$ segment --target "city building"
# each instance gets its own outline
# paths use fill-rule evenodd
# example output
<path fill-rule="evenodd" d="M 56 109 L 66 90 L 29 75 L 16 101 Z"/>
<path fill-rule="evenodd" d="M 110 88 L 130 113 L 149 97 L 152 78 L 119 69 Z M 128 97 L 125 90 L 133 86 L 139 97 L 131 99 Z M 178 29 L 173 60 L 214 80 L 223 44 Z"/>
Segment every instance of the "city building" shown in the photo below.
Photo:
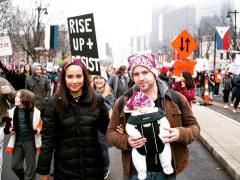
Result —
<path fill-rule="evenodd" d="M 194 5 L 188 5 L 180 7 L 171 9 L 172 8 L 158 9 L 153 9 L 152 16 L 152 48 L 152 52 L 155 53 L 160 51 L 164 53 L 164 54 L 169 57 L 166 59 L 171 59 L 173 56 L 173 49 L 171 43 L 181 31 L 185 29 L 186 30 L 194 37 L 196 37 L 196 6 Z"/>
<path fill-rule="evenodd" d="M 163 13 L 162 18 L 162 28 L 163 46 L 169 48 L 171 47 L 171 43 L 176 37 L 183 29 L 187 30 L 193 37 L 196 36 L 196 6 L 192 5 L 188 5 L 180 8 L 177 8 L 169 10 Z"/>
<path fill-rule="evenodd" d="M 139 34 L 131 37 L 130 48 L 131 46 L 131 53 L 134 54 L 132 53 L 147 52 L 151 52 L 151 45 L 150 47 L 151 42 L 150 33 L 142 33 L 144 34 Z"/>

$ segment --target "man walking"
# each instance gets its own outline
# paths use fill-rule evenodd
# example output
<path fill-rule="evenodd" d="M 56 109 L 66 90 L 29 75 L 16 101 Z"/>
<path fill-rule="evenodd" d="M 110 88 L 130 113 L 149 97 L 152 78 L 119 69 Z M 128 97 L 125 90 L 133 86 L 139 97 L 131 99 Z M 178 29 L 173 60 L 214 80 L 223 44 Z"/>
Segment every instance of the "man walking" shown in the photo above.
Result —
<path fill-rule="evenodd" d="M 42 112 L 44 110 L 51 93 L 50 81 L 46 75 L 43 75 L 43 70 L 41 64 L 37 63 L 33 63 L 31 68 L 32 72 L 32 75 L 27 78 L 25 84 L 25 89 L 32 91 L 35 95 L 36 99 L 36 107 Z"/>
<path fill-rule="evenodd" d="M 194 141 L 199 136 L 200 128 L 185 97 L 179 93 L 176 92 L 169 89 L 164 81 L 157 79 L 158 73 L 154 56 L 150 54 L 136 54 L 128 58 L 131 79 L 132 78 L 135 83 L 133 87 L 129 89 L 123 99 L 122 97 L 117 100 L 113 108 L 113 113 L 107 131 L 107 137 L 110 143 L 122 150 L 122 155 L 124 175 L 124 179 L 137 179 L 136 170 L 134 170 L 131 159 L 131 148 L 139 148 L 145 145 L 147 139 L 143 137 L 139 138 L 135 138 L 127 135 L 125 130 L 128 114 L 123 112 L 124 107 L 122 108 L 134 91 L 139 91 L 149 96 L 154 102 L 156 107 L 163 109 L 165 112 L 171 128 L 166 129 L 170 134 L 164 138 L 163 143 L 170 143 L 172 154 L 172 165 L 174 168 L 174 173 L 170 175 L 164 175 L 159 158 L 155 158 L 156 162 L 152 163 L 148 159 L 152 159 L 152 157 L 147 157 L 147 178 L 154 179 L 176 179 L 176 175 L 182 171 L 187 166 L 188 158 L 188 152 L 187 145 Z"/>

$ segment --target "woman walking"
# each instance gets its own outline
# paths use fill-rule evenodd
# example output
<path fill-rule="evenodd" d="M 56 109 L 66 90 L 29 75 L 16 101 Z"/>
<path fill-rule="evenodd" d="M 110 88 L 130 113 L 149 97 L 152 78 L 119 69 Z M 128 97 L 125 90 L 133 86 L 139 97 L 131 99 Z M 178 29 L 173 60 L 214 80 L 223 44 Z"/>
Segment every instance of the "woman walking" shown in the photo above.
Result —
<path fill-rule="evenodd" d="M 191 73 L 187 71 L 183 71 L 182 74 L 182 76 L 176 79 L 173 86 L 173 90 L 177 91 L 181 93 L 186 97 L 188 101 L 190 106 L 191 106 L 192 103 L 195 97 L 195 86 L 194 79 L 192 77 Z"/>
<path fill-rule="evenodd" d="M 104 104 L 104 100 L 100 94 L 95 93 L 90 84 L 86 67 L 80 60 L 74 60 L 76 61 L 66 63 L 63 68 L 61 75 L 60 86 L 55 95 L 49 100 L 48 105 L 44 113 L 43 118 L 42 146 L 38 161 L 37 171 L 40 175 L 40 180 L 46 180 L 49 178 L 49 174 L 52 157 L 54 151 L 54 179 L 60 180 L 71 179 L 81 179 L 102 180 L 104 177 L 102 152 L 98 140 L 98 130 L 105 134 L 109 121 L 106 107 Z"/>
<path fill-rule="evenodd" d="M 104 99 L 104 102 L 107 108 L 109 113 L 109 118 L 111 115 L 112 111 L 112 107 L 114 103 L 115 99 L 113 93 L 112 95 L 111 89 L 107 83 L 107 76 L 106 72 L 102 71 L 101 70 L 101 75 L 94 76 L 93 81 L 93 86 L 95 90 L 101 94 Z M 104 170 L 104 179 L 107 179 L 109 175 L 110 171 L 109 168 L 110 160 L 109 156 L 109 152 L 108 147 L 109 149 L 109 144 L 107 141 L 105 134 L 99 132 L 99 142 L 101 145 L 102 150 L 103 154 Z"/>

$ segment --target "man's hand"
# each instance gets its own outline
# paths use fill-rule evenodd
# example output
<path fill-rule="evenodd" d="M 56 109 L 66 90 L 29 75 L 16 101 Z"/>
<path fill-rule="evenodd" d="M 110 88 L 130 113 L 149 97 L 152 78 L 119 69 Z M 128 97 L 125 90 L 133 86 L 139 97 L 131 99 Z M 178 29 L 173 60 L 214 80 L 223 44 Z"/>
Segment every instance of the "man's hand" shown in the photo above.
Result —
<path fill-rule="evenodd" d="M 129 136 L 128 139 L 128 144 L 133 148 L 139 148 L 143 146 L 146 142 L 146 138 L 135 138 L 131 136 Z"/>
<path fill-rule="evenodd" d="M 129 146 L 131 146 L 133 148 L 139 148 L 143 146 L 146 142 L 146 138 L 142 138 L 141 136 L 141 138 L 137 138 L 130 136 L 128 138 L 128 142 Z M 125 132 L 123 127 L 121 123 L 119 126 L 118 124 L 116 131 L 120 133 L 121 134 L 123 134 Z"/>
<path fill-rule="evenodd" d="M 118 124 L 116 131 L 120 133 L 121 134 L 125 133 L 124 132 L 124 129 L 121 123 L 119 126 Z"/>
<path fill-rule="evenodd" d="M 12 90 L 11 89 L 9 86 L 1 86 L 1 88 L 0 89 L 3 94 L 10 94 Z"/>
<path fill-rule="evenodd" d="M 169 135 L 164 135 L 163 137 L 163 141 L 162 139 L 163 143 L 170 143 L 178 140 L 180 136 L 179 130 L 176 128 L 165 128 L 163 129 L 169 131 Z"/>

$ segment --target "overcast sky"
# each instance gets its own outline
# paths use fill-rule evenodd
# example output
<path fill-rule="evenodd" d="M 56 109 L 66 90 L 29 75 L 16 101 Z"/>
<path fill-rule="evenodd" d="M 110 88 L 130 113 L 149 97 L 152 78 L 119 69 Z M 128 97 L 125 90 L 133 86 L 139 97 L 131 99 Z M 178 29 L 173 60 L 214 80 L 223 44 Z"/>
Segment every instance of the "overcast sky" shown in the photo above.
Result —
<path fill-rule="evenodd" d="M 240 1 L 238 0 L 174 0 L 110 0 L 20 0 L 12 0 L 14 5 L 18 5 L 24 9 L 27 8 L 30 10 L 35 8 L 42 4 L 42 7 L 47 7 L 48 9 L 49 15 L 45 16 L 42 20 L 44 23 L 57 24 L 67 24 L 67 17 L 77 16 L 90 13 L 94 13 L 95 26 L 97 31 L 106 33 L 106 37 L 110 39 L 119 37 L 123 38 L 118 34 L 123 34 L 127 36 L 141 32 L 151 32 L 151 8 L 157 6 L 162 7 L 167 6 L 176 7 L 188 4 L 195 4 L 199 8 L 206 6 L 210 6 L 224 1 Z"/>
<path fill-rule="evenodd" d="M 32 10 L 36 8 L 41 4 L 43 8 L 48 7 L 48 15 L 43 17 L 42 22 L 52 24 L 63 24 L 67 25 L 67 18 L 70 17 L 82 15 L 90 13 L 94 13 L 95 28 L 96 30 L 98 43 L 102 39 L 111 43 L 112 46 L 118 45 L 129 41 L 129 37 L 134 34 L 145 32 L 151 32 L 151 16 L 152 8 L 157 6 L 162 7 L 166 6 L 177 7 L 182 6 L 188 4 L 195 4 L 197 8 L 201 8 L 210 6 L 214 5 L 223 1 L 232 1 L 236 2 L 235 7 L 240 12 L 240 0 L 172 0 L 104 0 L 12 0 L 13 4 L 19 6 L 24 9 Z M 240 26 L 240 14 L 238 14 L 238 21 Z"/>

